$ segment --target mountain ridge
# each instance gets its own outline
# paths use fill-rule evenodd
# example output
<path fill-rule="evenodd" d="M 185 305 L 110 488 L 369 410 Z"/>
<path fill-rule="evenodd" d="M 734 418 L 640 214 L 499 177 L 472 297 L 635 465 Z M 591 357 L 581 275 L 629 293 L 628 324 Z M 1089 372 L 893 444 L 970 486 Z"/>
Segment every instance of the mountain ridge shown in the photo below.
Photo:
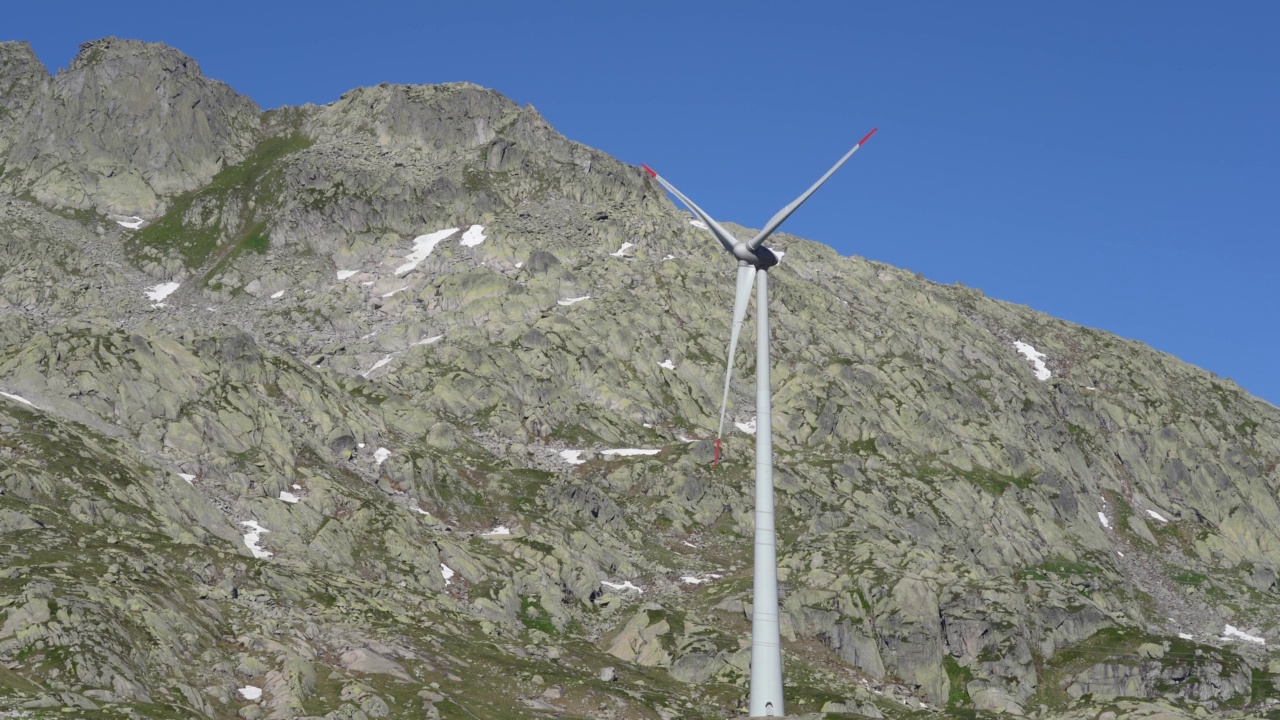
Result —
<path fill-rule="evenodd" d="M 708 238 L 637 169 L 558 135 L 535 110 L 474 85 L 360 87 L 329 105 L 267 111 L 207 81 L 175 51 L 116 40 L 85 46 L 65 74 L 41 81 L 18 44 L 0 44 L 0 84 L 28 89 L 22 128 L 59 128 L 40 152 L 0 143 L 0 390 L 35 404 L 0 399 L 0 525 L 11 538 L 0 641 L 0 707 L 90 713 L 109 705 L 141 716 L 474 717 L 718 717 L 743 702 L 750 524 L 748 433 L 729 435 L 722 469 L 708 468 L 732 285 Z M 1279 641 L 1275 610 L 1280 412 L 1227 382 L 1148 347 L 783 234 L 774 241 L 787 255 L 774 274 L 775 428 L 788 696 L 792 709 L 817 715 L 908 716 L 921 703 L 951 714 L 1193 716 L 1197 707 L 1228 717 L 1271 712 L 1272 646 L 1238 636 Z M 60 117 L 49 97 L 77 98 L 83 111 L 115 92 L 101 75 L 135 62 L 198 101 L 221 131 L 188 143 L 196 114 L 162 124 L 165 147 L 192 160 L 154 167 L 149 153 L 122 154 L 75 111 Z M 58 143 L 85 133 L 102 154 L 66 171 L 81 184 L 44 180 Z M 749 428 L 753 357 L 740 359 L 733 418 Z M 102 157 L 152 194 L 103 182 Z M 129 106 L 140 118 L 164 103 L 152 93 Z M 658 450 L 652 457 L 604 454 L 625 448 Z"/>

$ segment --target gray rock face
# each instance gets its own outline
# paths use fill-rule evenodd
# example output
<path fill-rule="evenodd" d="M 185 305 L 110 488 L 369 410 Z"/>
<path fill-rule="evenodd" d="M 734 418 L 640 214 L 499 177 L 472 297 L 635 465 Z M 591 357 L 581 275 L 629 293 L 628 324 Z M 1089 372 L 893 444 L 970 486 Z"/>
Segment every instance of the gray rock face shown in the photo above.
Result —
<path fill-rule="evenodd" d="M 506 98 L 491 90 L 467 83 L 435 86 L 412 86 L 384 84 L 376 87 L 355 89 L 345 94 L 334 104 L 324 107 L 308 125 L 308 133 L 320 143 L 333 142 L 372 141 L 385 150 L 419 153 L 429 157 L 445 157 L 468 153 L 495 141 L 499 130 L 509 127 L 520 115 L 519 109 Z"/>
<path fill-rule="evenodd" d="M 1243 667 L 1231 668 L 1207 658 L 1198 662 L 1183 658 L 1176 662 L 1164 663 L 1101 663 L 1093 665 L 1071 678 L 1065 689 L 1070 697 L 1077 698 L 1087 694 L 1098 700 L 1111 700 L 1123 697 L 1158 697 L 1165 695 L 1172 699 L 1183 699 L 1212 706 L 1249 694 L 1251 690 L 1251 679 Z"/>
<path fill-rule="evenodd" d="M 12 135 L 6 140 L 0 134 L 0 152 L 8 169 L 0 180 L 0 191 L 30 193 L 39 200 L 52 205 L 128 215 L 155 216 L 165 204 L 164 197 L 201 187 L 221 169 L 240 162 L 256 141 L 260 112 L 255 103 L 220 82 L 205 79 L 195 61 L 170 47 L 109 38 L 83 45 L 68 69 L 51 79 L 34 74 L 41 67 L 25 44 L 7 43 L 0 69 L 0 84 L 13 84 L 19 94 L 4 100 Z"/>
<path fill-rule="evenodd" d="M 5 166 L 8 153 L 24 120 L 38 99 L 46 92 L 50 79 L 46 69 L 36 56 L 28 42 L 0 42 L 0 87 L 3 91 L 0 95 L 0 169 Z"/>

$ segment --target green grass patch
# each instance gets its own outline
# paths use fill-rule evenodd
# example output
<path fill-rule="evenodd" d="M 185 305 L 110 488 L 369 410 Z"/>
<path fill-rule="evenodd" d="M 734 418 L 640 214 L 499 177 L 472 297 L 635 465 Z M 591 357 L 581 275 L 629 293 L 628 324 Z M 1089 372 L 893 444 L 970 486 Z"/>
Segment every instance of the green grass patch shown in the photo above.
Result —
<path fill-rule="evenodd" d="M 1251 673 L 1251 703 L 1258 704 L 1271 698 L 1280 697 L 1280 686 L 1275 677 L 1262 668 L 1252 668 Z"/>
<path fill-rule="evenodd" d="M 1193 586 L 1198 586 L 1207 582 L 1208 578 L 1206 575 L 1192 570 L 1183 570 L 1172 575 L 1171 578 L 1180 585 Z"/>
<path fill-rule="evenodd" d="M 216 277 L 246 250 L 261 255 L 266 254 L 269 247 L 269 236 L 265 222 L 257 222 L 245 231 L 239 238 L 232 247 L 226 250 L 214 266 L 204 276 L 205 286 L 211 288 L 210 279 Z M 221 283 L 215 283 L 218 285 L 220 290 Z"/>
<path fill-rule="evenodd" d="M 1083 450 L 1088 449 L 1093 447 L 1093 438 L 1085 428 L 1071 423 L 1067 423 L 1067 429 L 1073 443 L 1079 448 Z"/>
<path fill-rule="evenodd" d="M 1023 568 L 1019 574 L 1025 579 L 1049 580 L 1051 576 L 1077 576 L 1096 575 L 1105 576 L 1104 570 L 1100 567 L 1084 563 L 1062 559 L 1050 559 L 1036 565 Z"/>
<path fill-rule="evenodd" d="M 176 251 L 187 266 L 193 268 L 202 266 L 217 252 L 224 238 L 235 238 L 265 252 L 265 235 L 260 228 L 256 233 L 253 228 L 266 223 L 256 219 L 256 214 L 263 211 L 264 190 L 279 173 L 278 162 L 287 155 L 310 146 L 311 140 L 300 134 L 264 139 L 242 163 L 221 170 L 205 187 L 176 197 L 166 214 L 149 225 L 130 235 L 126 242 L 126 251 L 136 259 L 143 256 L 146 249 L 159 251 L 163 256 Z M 240 223 L 237 227 L 225 227 L 223 215 L 233 201 L 239 201 L 238 211 Z M 257 208 L 250 210 L 249 201 L 257 201 Z M 193 208 L 198 208 L 199 217 L 191 217 Z"/>
<path fill-rule="evenodd" d="M 960 666 L 952 656 L 946 655 L 942 663 L 949 679 L 950 686 L 947 704 L 948 710 L 964 707 L 970 705 L 972 701 L 967 691 L 967 684 L 974 679 L 970 668 Z"/>
<path fill-rule="evenodd" d="M 243 250 L 253 252 L 261 255 L 266 253 L 269 247 L 269 236 L 265 229 L 265 223 L 258 223 L 246 236 L 241 242 L 240 246 Z"/>
<path fill-rule="evenodd" d="M 847 698 L 847 694 L 837 687 L 830 687 L 830 683 L 804 661 L 787 657 L 784 663 L 784 690 L 787 709 L 793 715 L 818 711 L 829 702 L 843 703 Z M 826 718 L 858 717 L 862 716 L 841 713 L 827 714 Z"/>
<path fill-rule="evenodd" d="M 865 456 L 877 456 L 881 455 L 876 446 L 877 437 L 871 437 L 861 440 L 845 443 L 845 448 L 849 453 Z"/>
<path fill-rule="evenodd" d="M 537 630 L 552 636 L 558 635 L 559 632 L 541 605 L 538 598 L 533 596 L 526 596 L 521 598 L 522 605 L 519 618 L 526 628 Z"/>
<path fill-rule="evenodd" d="M 526 546 L 544 555 L 551 555 L 554 551 L 554 547 L 549 544 L 526 537 L 516 537 L 514 540 L 515 543 Z"/>
<path fill-rule="evenodd" d="M 1050 660 L 1050 665 L 1062 668 L 1087 665 L 1105 659 L 1109 662 L 1119 661 L 1121 655 L 1128 654 L 1146 639 L 1147 635 L 1136 630 L 1112 626 L 1099 630 L 1088 638 L 1057 653 Z M 1100 651 L 1104 655 L 1109 654 L 1115 657 L 1108 658 L 1099 658 Z"/>
<path fill-rule="evenodd" d="M 982 467 L 976 467 L 969 471 L 965 471 L 953 466 L 948 466 L 958 476 L 978 486 L 994 496 L 1001 496 L 1012 487 L 1020 489 L 1030 488 L 1033 481 L 1034 473 L 1027 473 L 1020 476 L 1004 475 Z"/>

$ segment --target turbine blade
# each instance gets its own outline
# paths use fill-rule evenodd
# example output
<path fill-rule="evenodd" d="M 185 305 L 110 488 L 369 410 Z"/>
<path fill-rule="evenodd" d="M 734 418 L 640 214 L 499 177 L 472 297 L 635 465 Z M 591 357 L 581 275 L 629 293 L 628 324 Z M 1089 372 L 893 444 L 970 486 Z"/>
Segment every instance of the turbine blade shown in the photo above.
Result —
<path fill-rule="evenodd" d="M 642 168 L 668 191 L 675 196 L 702 221 L 719 241 L 726 251 L 732 252 L 734 246 L 738 241 L 735 237 L 721 226 L 697 205 L 647 165 L 642 163 Z"/>
<path fill-rule="evenodd" d="M 727 413 L 727 406 L 737 345 L 744 320 L 755 278 L 755 268 L 745 265 L 740 265 L 738 269 L 735 302 L 733 314 L 733 321 L 727 360 L 720 418 L 714 463 L 718 465 L 720 450 L 720 443 Z"/>
<path fill-rule="evenodd" d="M 823 184 L 879 129 L 875 128 L 868 133 L 832 167 L 805 192 L 773 216 L 762 230 L 746 244 L 753 251 L 759 247 L 764 241 L 771 234 Z"/>

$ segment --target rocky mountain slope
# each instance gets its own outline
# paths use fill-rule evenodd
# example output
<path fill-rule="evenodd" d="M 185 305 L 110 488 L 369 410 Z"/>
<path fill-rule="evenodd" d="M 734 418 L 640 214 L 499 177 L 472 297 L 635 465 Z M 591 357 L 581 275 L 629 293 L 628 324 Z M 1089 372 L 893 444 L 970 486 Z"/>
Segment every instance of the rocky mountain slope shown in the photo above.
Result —
<path fill-rule="evenodd" d="M 742 710 L 749 648 L 753 357 L 743 354 L 725 463 L 709 466 L 735 269 L 640 170 L 559 136 L 535 111 L 473 84 L 357 88 L 330 105 L 262 111 L 170 47 L 110 39 L 86 44 L 68 69 L 51 78 L 25 43 L 0 43 L 0 619 L 0 717 L 717 718 Z M 1123 339 L 785 235 L 773 285 L 775 430 L 786 683 L 791 713 L 820 716 L 1277 717 L 1280 412 L 1223 379 Z"/>

